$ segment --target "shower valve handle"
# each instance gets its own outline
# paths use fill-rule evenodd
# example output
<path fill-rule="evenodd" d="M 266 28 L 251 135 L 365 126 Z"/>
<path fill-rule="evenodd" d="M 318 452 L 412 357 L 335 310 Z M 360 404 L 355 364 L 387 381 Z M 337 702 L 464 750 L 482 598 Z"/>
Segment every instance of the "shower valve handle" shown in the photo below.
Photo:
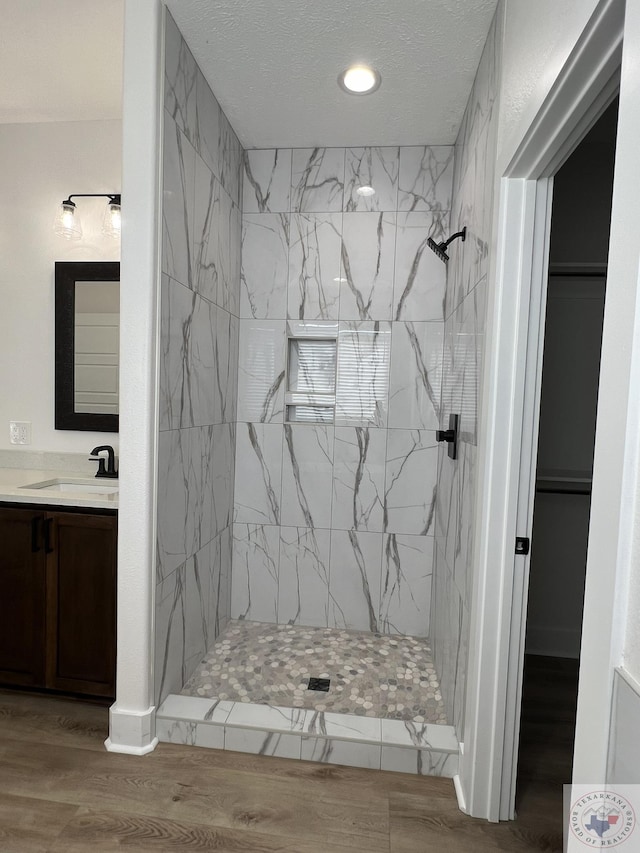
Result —
<path fill-rule="evenodd" d="M 436 430 L 436 440 L 439 442 L 448 442 L 448 456 L 453 460 L 457 459 L 458 439 L 460 415 L 456 414 L 449 414 L 449 428 L 445 430 Z"/>

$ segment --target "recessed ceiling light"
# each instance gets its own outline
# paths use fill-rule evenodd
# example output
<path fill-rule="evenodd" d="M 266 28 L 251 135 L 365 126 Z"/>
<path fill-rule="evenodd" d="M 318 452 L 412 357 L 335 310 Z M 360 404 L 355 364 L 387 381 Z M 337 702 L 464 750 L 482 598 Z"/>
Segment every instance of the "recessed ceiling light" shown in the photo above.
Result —
<path fill-rule="evenodd" d="M 340 74 L 338 78 L 339 85 L 346 91 L 351 94 L 368 94 L 373 92 L 380 86 L 381 80 L 380 74 L 376 71 L 364 65 L 355 65 L 347 69 Z"/>
<path fill-rule="evenodd" d="M 369 197 L 374 195 L 376 191 L 372 186 L 364 185 L 356 189 L 357 194 L 364 197 Z"/>
<path fill-rule="evenodd" d="M 346 283 L 347 281 L 347 279 L 343 277 L 335 277 L 333 280 L 334 282 L 339 283 Z"/>

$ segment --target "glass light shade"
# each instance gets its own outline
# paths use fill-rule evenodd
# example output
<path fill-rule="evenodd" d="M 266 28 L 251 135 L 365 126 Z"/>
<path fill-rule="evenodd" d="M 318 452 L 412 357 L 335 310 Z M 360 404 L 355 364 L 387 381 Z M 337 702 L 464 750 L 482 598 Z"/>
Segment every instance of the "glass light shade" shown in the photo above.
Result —
<path fill-rule="evenodd" d="M 118 202 L 111 200 L 107 206 L 104 217 L 102 230 L 104 234 L 115 238 L 119 238 L 121 233 L 121 206 Z"/>
<path fill-rule="evenodd" d="M 374 91 L 380 86 L 381 80 L 380 74 L 376 71 L 364 65 L 356 65 L 345 70 L 338 78 L 339 85 L 346 91 L 352 94 L 368 94 Z"/>
<path fill-rule="evenodd" d="M 67 240 L 79 240 L 82 236 L 82 228 L 79 215 L 75 204 L 70 201 L 64 201 L 60 206 L 54 222 L 54 229 L 55 233 Z"/>

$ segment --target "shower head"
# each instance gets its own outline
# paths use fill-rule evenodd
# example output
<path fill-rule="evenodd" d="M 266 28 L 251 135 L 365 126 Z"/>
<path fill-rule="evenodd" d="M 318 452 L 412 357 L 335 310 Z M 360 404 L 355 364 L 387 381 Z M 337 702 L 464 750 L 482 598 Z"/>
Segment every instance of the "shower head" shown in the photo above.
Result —
<path fill-rule="evenodd" d="M 447 240 L 437 244 L 432 238 L 428 238 L 428 247 L 446 264 L 450 258 L 445 249 L 456 239 L 460 237 L 464 243 L 466 236 L 466 225 L 462 230 L 454 234 Z"/>
<path fill-rule="evenodd" d="M 429 248 L 445 263 L 450 259 L 444 248 L 446 245 L 445 243 L 437 244 L 432 238 L 428 238 L 428 244 Z"/>

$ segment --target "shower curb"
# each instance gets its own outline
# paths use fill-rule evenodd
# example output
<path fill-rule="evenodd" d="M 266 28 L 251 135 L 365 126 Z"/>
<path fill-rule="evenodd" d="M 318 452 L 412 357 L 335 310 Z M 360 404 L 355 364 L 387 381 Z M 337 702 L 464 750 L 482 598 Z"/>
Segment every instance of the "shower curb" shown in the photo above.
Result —
<path fill-rule="evenodd" d="M 348 766 L 451 778 L 458 772 L 459 747 L 453 726 L 376 718 L 295 708 L 288 708 L 171 694 L 163 701 L 156 714 L 156 735 L 161 742 L 188 745 Z"/>

